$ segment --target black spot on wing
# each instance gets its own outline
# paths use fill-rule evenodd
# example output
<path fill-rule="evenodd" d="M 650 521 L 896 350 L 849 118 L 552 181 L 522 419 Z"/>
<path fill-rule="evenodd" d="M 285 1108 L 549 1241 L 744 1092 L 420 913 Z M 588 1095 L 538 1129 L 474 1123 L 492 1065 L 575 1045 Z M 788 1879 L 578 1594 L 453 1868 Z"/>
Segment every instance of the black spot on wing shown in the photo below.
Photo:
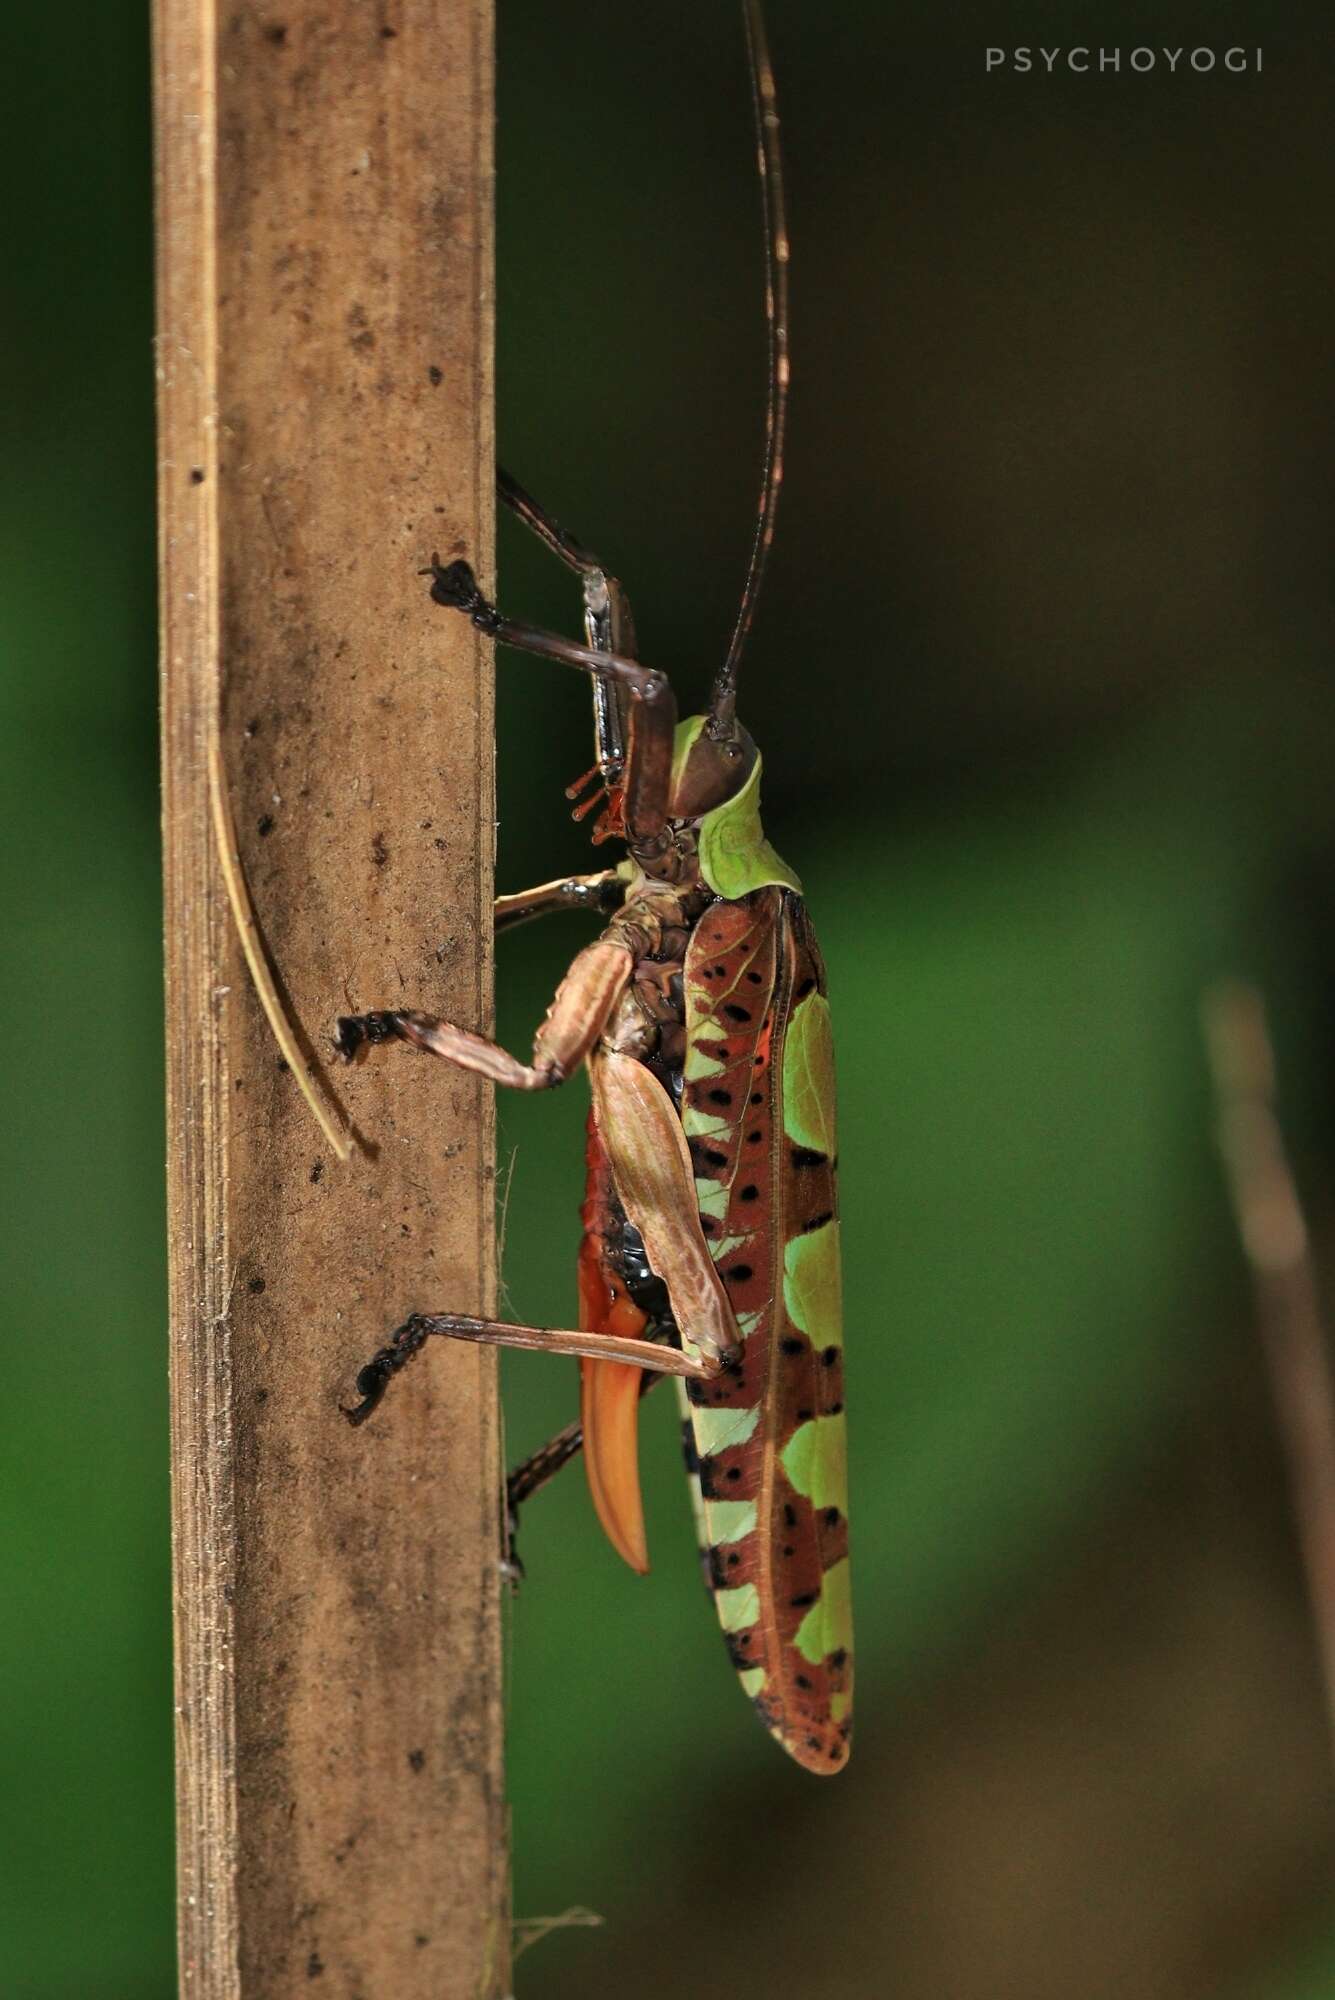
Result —
<path fill-rule="evenodd" d="M 704 1553 L 709 1576 L 710 1587 L 715 1590 L 727 1588 L 730 1582 L 726 1570 L 725 1551 L 717 1547 L 711 1547 Z"/>

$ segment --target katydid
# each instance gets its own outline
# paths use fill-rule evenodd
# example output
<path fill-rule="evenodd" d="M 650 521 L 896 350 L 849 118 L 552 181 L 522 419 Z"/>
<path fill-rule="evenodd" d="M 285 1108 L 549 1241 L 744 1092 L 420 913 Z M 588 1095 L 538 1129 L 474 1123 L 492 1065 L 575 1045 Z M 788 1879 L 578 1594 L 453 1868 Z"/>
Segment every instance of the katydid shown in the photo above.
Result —
<path fill-rule="evenodd" d="M 708 1575 L 730 1656 L 764 1723 L 797 1761 L 817 1773 L 840 1769 L 848 1756 L 852 1678 L 832 1047 L 825 975 L 797 877 L 764 838 L 759 815 L 760 754 L 736 715 L 737 676 L 773 531 L 781 477 L 788 380 L 786 235 L 773 78 L 758 0 L 743 0 L 764 203 L 770 368 L 762 493 L 749 569 L 731 641 L 705 713 L 679 723 L 669 678 L 638 661 L 630 605 L 622 583 L 505 473 L 499 496 L 583 582 L 585 645 L 506 619 L 484 598 L 466 561 L 430 565 L 432 600 L 463 613 L 498 643 L 576 667 L 592 677 L 598 792 L 576 815 L 603 804 L 593 839 L 625 842 L 622 865 L 497 900 L 497 928 L 567 908 L 605 914 L 606 928 L 574 958 L 524 1063 L 484 1036 L 426 1013 L 398 1008 L 341 1018 L 337 1046 L 348 1061 L 372 1045 L 403 1042 L 511 1088 L 549 1090 L 585 1065 L 591 1087 L 577 1329 L 522 1326 L 446 1313 L 411 1315 L 359 1374 L 354 1423 L 370 1415 L 394 1375 L 435 1335 L 580 1357 L 581 1418 L 510 1479 L 512 1509 L 582 1447 L 594 1506 L 613 1547 L 639 1572 L 648 1567 L 638 1472 L 638 1406 L 642 1389 L 662 1373 L 679 1378 L 688 1469 Z"/>

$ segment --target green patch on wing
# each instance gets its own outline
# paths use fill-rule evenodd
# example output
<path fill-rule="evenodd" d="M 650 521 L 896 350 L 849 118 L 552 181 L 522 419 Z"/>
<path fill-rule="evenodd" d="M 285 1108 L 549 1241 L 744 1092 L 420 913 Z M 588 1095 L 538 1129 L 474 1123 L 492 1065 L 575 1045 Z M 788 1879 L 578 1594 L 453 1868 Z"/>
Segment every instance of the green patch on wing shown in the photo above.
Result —
<path fill-rule="evenodd" d="M 759 1596 L 755 1584 L 749 1583 L 737 1587 L 715 1591 L 714 1598 L 723 1630 L 728 1633 L 744 1630 L 756 1623 L 760 1613 Z"/>
<path fill-rule="evenodd" d="M 747 1442 L 756 1429 L 759 1419 L 759 1408 L 754 1405 L 745 1408 L 698 1406 L 693 1405 L 690 1410 L 697 1450 L 702 1458 L 735 1448 Z"/>
<path fill-rule="evenodd" d="M 759 810 L 761 760 L 758 756 L 745 784 L 735 797 L 702 818 L 699 833 L 699 858 L 702 875 L 710 888 L 728 900 L 737 900 L 767 885 L 785 886 L 801 893 L 800 880 L 764 837 Z M 673 771 L 675 777 L 707 722 L 703 716 L 689 717 L 677 726 L 674 742 Z"/>
<path fill-rule="evenodd" d="M 843 1514 L 847 1511 L 846 1421 L 841 1413 L 811 1417 L 796 1429 L 780 1456 L 791 1486 L 818 1510 L 834 1506 Z"/>
<path fill-rule="evenodd" d="M 825 1573 L 819 1597 L 810 1609 L 796 1632 L 794 1644 L 808 1662 L 816 1665 L 838 1649 L 850 1652 L 852 1647 L 852 1626 L 848 1560 L 844 1557 Z"/>
<path fill-rule="evenodd" d="M 786 1310 L 795 1327 L 806 1334 L 816 1350 L 843 1345 L 840 1224 L 833 1219 L 814 1232 L 792 1238 L 784 1248 L 784 1297 Z"/>
<path fill-rule="evenodd" d="M 729 1186 L 722 1182 L 698 1177 L 694 1184 L 698 1211 L 721 1222 L 727 1217 L 730 1195 Z M 688 1133 L 691 1127 L 687 1124 Z"/>
<path fill-rule="evenodd" d="M 757 1505 L 754 1500 L 740 1501 L 709 1500 L 706 1504 L 706 1515 L 711 1539 L 714 1544 L 732 1543 L 741 1540 L 754 1531 L 757 1525 Z"/>
<path fill-rule="evenodd" d="M 788 1137 L 801 1146 L 833 1158 L 835 1150 L 835 1098 L 833 1045 L 829 1002 L 821 994 L 812 992 L 794 1010 L 786 1031 L 783 1060 L 784 1128 Z"/>

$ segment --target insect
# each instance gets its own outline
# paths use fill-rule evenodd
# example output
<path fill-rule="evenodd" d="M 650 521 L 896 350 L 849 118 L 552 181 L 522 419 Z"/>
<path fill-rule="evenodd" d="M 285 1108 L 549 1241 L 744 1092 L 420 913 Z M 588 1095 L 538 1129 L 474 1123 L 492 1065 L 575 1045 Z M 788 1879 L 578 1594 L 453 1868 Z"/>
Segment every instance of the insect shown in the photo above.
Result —
<path fill-rule="evenodd" d="M 372 1046 L 402 1042 L 514 1089 L 550 1090 L 584 1064 L 591 1085 L 576 1329 L 522 1326 L 447 1313 L 412 1313 L 360 1372 L 354 1423 L 368 1418 L 396 1374 L 436 1335 L 580 1357 L 580 1419 L 510 1477 L 511 1512 L 582 1447 L 594 1506 L 612 1545 L 636 1571 L 648 1568 L 638 1469 L 638 1407 L 642 1390 L 667 1374 L 679 1382 L 686 1456 L 705 1566 L 730 1656 L 763 1722 L 800 1765 L 829 1774 L 848 1758 L 852 1672 L 832 1046 L 825 974 L 797 877 L 764 838 L 759 813 L 760 753 L 737 717 L 737 677 L 772 536 L 780 486 L 788 386 L 786 233 L 773 77 L 758 0 L 743 0 L 765 220 L 769 369 L 764 466 L 756 532 L 740 609 L 706 712 L 679 723 L 669 678 L 638 660 L 630 603 L 621 582 L 504 472 L 499 497 L 583 583 L 585 644 L 510 621 L 483 597 L 466 561 L 431 564 L 431 599 L 466 615 L 495 642 L 579 668 L 592 678 L 596 764 L 570 795 L 596 779 L 594 839 L 625 842 L 621 865 L 497 899 L 497 930 L 562 909 L 601 913 L 606 928 L 573 959 L 525 1063 L 481 1035 L 423 1012 L 395 1008 L 341 1018 L 337 1048 L 351 1062 Z"/>

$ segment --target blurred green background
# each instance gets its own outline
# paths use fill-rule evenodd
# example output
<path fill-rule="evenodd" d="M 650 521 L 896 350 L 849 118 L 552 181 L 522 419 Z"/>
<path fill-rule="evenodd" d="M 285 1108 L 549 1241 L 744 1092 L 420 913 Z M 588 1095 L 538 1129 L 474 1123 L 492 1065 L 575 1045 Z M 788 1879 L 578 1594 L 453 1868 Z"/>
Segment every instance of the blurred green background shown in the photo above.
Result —
<path fill-rule="evenodd" d="M 593 1908 L 607 1928 L 556 1933 L 519 1961 L 520 1995 L 780 1990 L 816 2000 L 858 1996 L 1302 2000 L 1335 1993 L 1335 1825 L 1320 1690 L 1244 1274 L 1218 1180 L 1197 1020 L 1202 986 L 1231 970 L 1261 979 L 1277 1015 L 1287 1123 L 1326 1267 L 1335 1248 L 1332 539 L 1330 15 L 1318 6 L 808 6 L 770 0 L 794 238 L 794 396 L 784 513 L 743 685 L 743 712 L 765 749 L 769 830 L 803 875 L 828 958 L 839 1029 L 860 1677 L 857 1755 L 827 1787 L 782 1763 L 743 1706 L 700 1589 L 670 1406 L 654 1398 L 643 1418 L 653 1576 L 635 1580 L 602 1543 L 576 1473 L 530 1507 L 510 1640 L 510 1772 L 519 1917 Z M 2 1217 L 12 1404 L 0 1486 L 7 1564 L 0 1614 L 0 1993 L 14 2000 L 156 2000 L 173 1992 L 147 42 L 139 5 L 72 0 L 25 20 L 22 85 L 0 135 L 8 154 L 3 789 L 9 1081 Z M 500 0 L 498 413 L 504 460 L 627 579 L 646 656 L 697 698 L 727 638 L 754 504 L 762 387 L 759 243 L 740 29 L 732 8 L 695 0 L 655 11 Z M 588 710 L 561 676 L 508 657 L 500 689 L 502 886 L 588 864 L 560 790 L 588 761 Z M 508 1296 L 519 1317 L 559 1318 L 572 1303 L 583 1105 L 580 1091 L 503 1108 Z M 575 921 L 505 940 L 499 975 L 501 1037 L 522 1048 L 582 930 Z M 572 1414 L 573 1378 L 521 1355 L 506 1362 L 508 1441 L 516 1458 Z M 568 579 L 503 523 L 501 596 L 515 614 L 578 627 Z M 1122 47 L 1123 74 L 985 74 L 986 45 Z M 1264 47 L 1262 72 L 1131 76 L 1131 47 Z"/>

